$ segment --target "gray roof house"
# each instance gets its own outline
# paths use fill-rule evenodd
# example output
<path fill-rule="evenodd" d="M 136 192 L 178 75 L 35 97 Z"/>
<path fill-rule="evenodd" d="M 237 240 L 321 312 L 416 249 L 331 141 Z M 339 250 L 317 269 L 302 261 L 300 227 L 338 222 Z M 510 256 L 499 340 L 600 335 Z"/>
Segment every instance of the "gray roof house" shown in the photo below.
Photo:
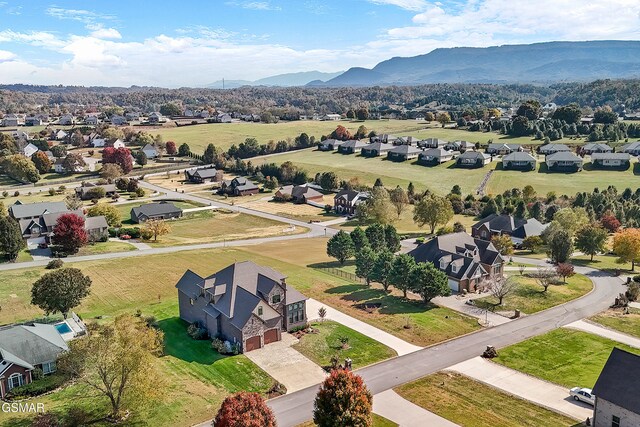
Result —
<path fill-rule="evenodd" d="M 619 153 L 606 152 L 602 153 L 595 153 L 591 154 L 591 160 L 593 167 L 597 168 L 618 169 L 627 169 L 630 167 L 631 157 L 630 153 Z"/>
<path fill-rule="evenodd" d="M 395 147 L 387 152 L 387 159 L 394 161 L 400 161 L 400 162 L 409 160 L 416 159 L 423 150 L 415 146 L 409 145 L 400 145 Z"/>
<path fill-rule="evenodd" d="M 235 196 L 241 196 L 259 193 L 259 189 L 257 185 L 248 179 L 244 177 L 237 177 L 231 180 L 225 180 L 222 182 L 221 189 L 222 193 L 223 193 Z"/>
<path fill-rule="evenodd" d="M 364 157 L 377 157 L 393 149 L 395 145 L 388 143 L 378 142 L 374 142 L 361 149 L 361 155 Z"/>
<path fill-rule="evenodd" d="M 218 182 L 222 181 L 223 173 L 214 168 L 201 168 L 195 169 L 185 170 L 185 178 L 189 181 L 193 183 L 203 183 L 207 181 L 212 182 Z"/>
<path fill-rule="evenodd" d="M 548 144 L 540 146 L 538 150 L 540 154 L 544 154 L 547 155 L 556 153 L 561 152 L 571 152 L 571 150 L 567 145 L 563 144 L 556 144 L 550 143 L 552 144 Z"/>
<path fill-rule="evenodd" d="M 511 215 L 503 214 L 491 214 L 478 222 L 472 226 L 472 236 L 479 239 L 488 240 L 497 235 L 510 235 L 515 246 L 519 246 L 526 237 L 536 236 L 540 236 L 545 229 L 547 228 L 548 224 L 543 224 L 534 218 L 529 219 L 517 218 Z"/>
<path fill-rule="evenodd" d="M 338 147 L 338 152 L 342 154 L 349 154 L 360 153 L 362 149 L 366 147 L 368 144 L 367 142 L 358 140 L 348 140 Z"/>
<path fill-rule="evenodd" d="M 49 243 L 58 220 L 62 215 L 71 214 L 77 215 L 85 220 L 84 227 L 88 234 L 91 241 L 98 241 L 107 236 L 108 230 L 108 225 L 104 216 L 89 217 L 85 217 L 84 212 L 80 209 L 75 211 L 65 210 L 51 213 L 47 212 L 36 218 L 26 218 L 18 221 L 23 238 L 27 241 L 28 246 L 34 246 L 41 243 Z"/>
<path fill-rule="evenodd" d="M 418 146 L 425 148 L 436 148 L 443 147 L 448 144 L 448 141 L 437 138 L 428 138 L 418 142 Z"/>
<path fill-rule="evenodd" d="M 626 153 L 636 156 L 640 155 L 640 141 L 636 141 L 625 145 L 621 147 L 620 151 Z"/>
<path fill-rule="evenodd" d="M 295 203 L 321 202 L 322 202 L 324 195 L 317 190 L 317 186 L 310 184 L 304 184 L 302 185 L 289 185 L 281 187 L 274 195 L 274 199 L 290 199 Z"/>
<path fill-rule="evenodd" d="M 152 159 L 157 158 L 159 154 L 157 149 L 152 145 L 151 144 L 147 144 L 141 149 L 145 154 L 148 159 Z"/>
<path fill-rule="evenodd" d="M 214 274 L 203 278 L 188 269 L 177 283 L 180 318 L 189 323 L 197 323 L 205 327 L 211 336 L 217 336 L 239 346 L 243 352 L 254 350 L 281 339 L 282 332 L 307 324 L 306 307 L 306 297 L 286 283 L 286 276 L 271 268 L 258 265 L 251 261 L 245 261 L 232 264 Z"/>
<path fill-rule="evenodd" d="M 23 204 L 18 200 L 13 205 L 9 206 L 8 211 L 9 215 L 18 221 L 28 219 L 36 219 L 47 213 L 51 213 L 64 212 L 68 211 L 65 202 L 44 202 Z"/>
<path fill-rule="evenodd" d="M 575 154 L 571 152 L 565 152 L 561 151 L 553 154 L 550 154 L 545 157 L 545 161 L 548 168 L 551 171 L 574 172 L 582 170 L 583 159 L 579 157 Z"/>
<path fill-rule="evenodd" d="M 15 325 L 0 327 L 0 398 L 4 398 L 7 393 L 12 389 L 32 382 L 32 371 L 36 368 L 41 369 L 45 375 L 56 371 L 56 361 L 59 355 L 69 349 L 67 344 L 54 325 L 33 323 L 35 324 Z"/>
<path fill-rule="evenodd" d="M 481 283 L 492 275 L 502 276 L 505 260 L 490 241 L 475 238 L 464 232 L 458 232 L 435 237 L 431 240 L 420 245 L 408 253 L 418 262 L 429 262 L 442 271 L 447 274 L 450 288 L 457 293 L 465 291 L 474 292 Z"/>
<path fill-rule="evenodd" d="M 628 427 L 640 425 L 640 389 L 640 356 L 628 352 L 614 347 L 597 380 L 593 389 L 595 401 L 592 425 L 596 427 Z"/>
<path fill-rule="evenodd" d="M 450 151 L 443 148 L 431 148 L 425 150 L 419 154 L 418 159 L 418 164 L 429 166 L 441 164 L 456 158 L 461 154 L 457 151 Z"/>
<path fill-rule="evenodd" d="M 471 150 L 475 148 L 475 144 L 467 141 L 457 140 L 456 141 L 452 141 L 447 143 L 443 148 L 446 150 L 463 152 L 469 150 Z"/>
<path fill-rule="evenodd" d="M 522 151 L 521 145 L 517 144 L 493 143 L 492 143 L 487 146 L 486 153 L 492 155 L 504 155 L 509 154 L 515 152 Z"/>
<path fill-rule="evenodd" d="M 533 170 L 537 169 L 536 168 L 537 161 L 535 157 L 528 153 L 520 151 L 516 151 L 511 153 L 504 156 L 502 160 L 503 169 Z"/>
<path fill-rule="evenodd" d="M 488 154 L 477 151 L 473 151 L 469 150 L 461 154 L 457 159 L 456 165 L 459 167 L 482 167 L 490 163 L 494 158 Z"/>
<path fill-rule="evenodd" d="M 340 147 L 340 146 L 344 144 L 344 141 L 342 141 L 334 139 L 328 139 L 319 143 L 318 148 L 321 151 L 333 151 Z"/>
<path fill-rule="evenodd" d="M 613 148 L 606 144 L 602 143 L 589 143 L 584 145 L 581 149 L 582 152 L 589 155 L 595 153 L 610 153 L 614 151 Z"/>
<path fill-rule="evenodd" d="M 142 223 L 152 219 L 168 219 L 181 218 L 183 211 L 172 203 L 164 201 L 146 204 L 131 209 L 130 214 L 132 223 Z"/>
<path fill-rule="evenodd" d="M 105 196 L 110 197 L 117 193 L 117 187 L 113 184 L 108 184 L 98 185 L 91 183 L 87 182 L 78 187 L 75 190 L 76 196 L 83 200 L 87 200 L 92 199 L 92 190 L 96 189 L 101 188 L 105 191 Z"/>

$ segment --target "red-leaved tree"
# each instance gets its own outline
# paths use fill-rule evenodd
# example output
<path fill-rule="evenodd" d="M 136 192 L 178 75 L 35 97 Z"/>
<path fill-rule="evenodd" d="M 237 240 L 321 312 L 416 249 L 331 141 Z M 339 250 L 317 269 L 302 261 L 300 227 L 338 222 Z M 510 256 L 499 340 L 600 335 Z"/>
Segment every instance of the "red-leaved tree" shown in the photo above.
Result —
<path fill-rule="evenodd" d="M 352 135 L 349 131 L 348 129 L 341 125 L 338 125 L 331 135 L 334 139 L 340 140 L 344 141 L 352 139 Z"/>
<path fill-rule="evenodd" d="M 572 264 L 568 263 L 559 263 L 556 267 L 556 271 L 559 276 L 563 278 L 563 282 L 566 283 L 566 278 L 569 277 L 573 276 L 575 273 L 574 267 Z"/>
<path fill-rule="evenodd" d="M 332 371 L 329 377 L 325 379 L 316 397 L 314 405 L 314 416 L 313 420 L 318 427 L 344 427 L 357 426 L 368 427 L 372 425 L 372 396 L 361 377 L 348 370 L 337 369 Z"/>
<path fill-rule="evenodd" d="M 116 149 L 112 147 L 108 147 L 103 150 L 102 156 L 103 164 L 107 164 L 111 163 L 116 164 L 120 167 L 125 174 L 129 173 L 133 168 L 133 162 L 131 157 L 131 153 L 129 149 L 123 147 Z"/>
<path fill-rule="evenodd" d="M 88 236 L 84 226 L 86 221 L 81 216 L 71 213 L 62 215 L 58 218 L 53 230 L 53 243 L 56 245 L 60 245 L 66 253 L 74 254 L 78 252 L 79 248 L 87 244 L 88 240 Z"/>
<path fill-rule="evenodd" d="M 276 427 L 276 419 L 271 409 L 267 406 L 263 398 L 257 393 L 241 392 L 230 396 L 225 399 L 213 422 L 213 427 Z"/>
<path fill-rule="evenodd" d="M 621 225 L 620 221 L 614 216 L 612 215 L 603 215 L 600 222 L 605 229 L 610 232 L 613 233 L 617 232 Z"/>
<path fill-rule="evenodd" d="M 166 151 L 168 155 L 174 155 L 177 153 L 177 149 L 176 145 L 174 141 L 167 141 L 166 146 Z"/>

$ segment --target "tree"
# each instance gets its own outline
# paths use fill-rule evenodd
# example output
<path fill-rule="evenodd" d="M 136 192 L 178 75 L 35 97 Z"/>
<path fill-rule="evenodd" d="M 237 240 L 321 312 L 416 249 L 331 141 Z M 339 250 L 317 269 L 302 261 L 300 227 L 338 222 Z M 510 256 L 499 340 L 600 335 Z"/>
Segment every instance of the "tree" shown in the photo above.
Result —
<path fill-rule="evenodd" d="M 575 123 L 576 124 L 580 123 L 580 120 L 582 116 L 582 112 L 580 106 L 576 103 L 570 103 L 570 104 L 563 106 L 557 108 L 554 112 L 552 116 L 553 120 L 560 120 L 565 122 L 569 124 Z"/>
<path fill-rule="evenodd" d="M 58 369 L 71 375 L 79 383 L 87 385 L 94 391 L 107 398 L 111 407 L 110 419 L 117 420 L 121 418 L 123 410 L 131 411 L 143 405 L 150 404 L 160 397 L 165 387 L 161 379 L 161 375 L 156 369 L 155 357 L 161 355 L 163 344 L 163 334 L 160 330 L 148 326 L 143 318 L 130 315 L 122 315 L 115 318 L 114 323 L 92 324 L 88 335 L 82 339 L 74 340 L 69 343 L 70 350 L 62 355 L 58 362 Z"/>
<path fill-rule="evenodd" d="M 621 226 L 621 222 L 613 215 L 609 214 L 605 214 L 600 218 L 600 222 L 602 225 L 608 232 L 613 233 L 617 232 L 618 230 Z"/>
<path fill-rule="evenodd" d="M 552 235 L 548 244 L 549 248 L 548 253 L 552 262 L 557 263 L 564 263 L 570 258 L 573 253 L 574 249 L 572 238 L 568 231 L 561 229 L 556 232 Z"/>
<path fill-rule="evenodd" d="M 324 190 L 332 190 L 338 188 L 339 184 L 339 180 L 334 172 L 325 172 L 321 174 L 319 184 Z"/>
<path fill-rule="evenodd" d="M 123 130 L 117 127 L 109 127 L 107 128 L 102 130 L 101 134 L 103 138 L 107 140 L 114 139 L 119 139 L 123 140 L 125 139 L 125 135 Z"/>
<path fill-rule="evenodd" d="M 564 208 L 555 213 L 552 219 L 559 224 L 560 228 L 568 232 L 573 237 L 577 231 L 588 225 L 590 221 L 589 216 L 585 209 L 580 207 L 576 207 L 572 208 Z"/>
<path fill-rule="evenodd" d="M 522 240 L 523 241 L 521 245 L 523 249 L 530 251 L 531 253 L 535 253 L 543 244 L 543 239 L 539 236 L 529 236 Z"/>
<path fill-rule="evenodd" d="M 214 144 L 210 143 L 211 144 L 208 144 L 204 152 L 202 160 L 205 164 L 210 164 L 214 163 L 214 161 L 217 155 L 217 150 Z"/>
<path fill-rule="evenodd" d="M 357 110 L 356 111 L 356 116 L 358 120 L 367 120 L 369 117 L 369 112 L 367 108 L 368 107 L 362 107 Z"/>
<path fill-rule="evenodd" d="M 173 103 L 168 103 L 160 106 L 159 112 L 163 115 L 168 117 L 175 116 L 180 116 L 182 113 L 182 109 L 177 105 Z"/>
<path fill-rule="evenodd" d="M 492 236 L 491 241 L 492 243 L 499 253 L 506 256 L 514 254 L 513 243 L 510 236 L 505 234 L 500 235 Z"/>
<path fill-rule="evenodd" d="M 117 164 L 122 170 L 124 174 L 128 174 L 133 168 L 133 162 L 130 150 L 123 147 L 115 149 L 112 147 L 108 147 L 103 150 L 102 158 L 103 156 L 103 164 Z"/>
<path fill-rule="evenodd" d="M 579 230 L 576 235 L 575 242 L 576 248 L 582 252 L 590 256 L 592 262 L 595 254 L 605 252 L 607 243 L 608 235 L 606 230 L 596 224 L 591 224 Z"/>
<path fill-rule="evenodd" d="M 384 232 L 386 245 L 386 249 L 387 249 L 393 253 L 398 252 L 401 248 L 401 238 L 396 229 L 393 225 L 389 224 L 384 227 Z"/>
<path fill-rule="evenodd" d="M 86 221 L 80 216 L 73 213 L 62 214 L 57 220 L 53 230 L 53 236 L 52 240 L 55 245 L 60 245 L 66 253 L 73 254 L 77 253 L 79 248 L 87 244 L 88 240 L 88 236 L 84 226 Z"/>
<path fill-rule="evenodd" d="M 566 282 L 567 277 L 571 277 L 575 274 L 575 270 L 573 265 L 570 263 L 559 263 L 556 267 L 556 272 L 558 276 L 562 277 L 563 281 L 563 283 L 567 283 Z"/>
<path fill-rule="evenodd" d="M 170 225 L 166 221 L 162 219 L 150 219 L 145 222 L 142 229 L 144 233 L 145 231 L 149 235 L 153 236 L 154 241 L 157 241 L 157 237 L 165 235 L 170 233 L 171 229 Z"/>
<path fill-rule="evenodd" d="M 105 179 L 113 180 L 122 176 L 122 168 L 115 164 L 111 163 L 107 163 L 107 164 L 102 166 L 102 169 L 100 169 L 100 176 Z"/>
<path fill-rule="evenodd" d="M 136 153 L 135 160 L 136 158 L 136 163 L 142 166 L 146 165 L 148 163 L 148 159 L 147 156 L 144 151 L 140 150 Z"/>
<path fill-rule="evenodd" d="M 363 125 L 359 126 L 354 136 L 356 140 L 357 139 L 362 139 L 366 137 L 369 132 L 367 128 Z"/>
<path fill-rule="evenodd" d="M 640 229 L 636 228 L 627 228 L 615 234 L 613 242 L 613 251 L 618 257 L 618 262 L 622 263 L 631 262 L 632 266 L 632 271 L 635 271 L 635 266 L 636 262 L 640 261 Z"/>
<path fill-rule="evenodd" d="M 104 216 L 107 222 L 110 227 L 121 227 L 121 217 L 120 212 L 116 206 L 110 204 L 104 203 L 100 203 L 91 207 L 87 210 L 87 214 L 89 217 Z"/>
<path fill-rule="evenodd" d="M 52 167 L 52 162 L 44 152 L 38 151 L 31 156 L 31 159 L 38 172 L 42 174 L 48 173 Z"/>
<path fill-rule="evenodd" d="M 377 254 L 371 273 L 371 280 L 380 283 L 383 287 L 384 291 L 387 292 L 390 284 L 390 275 L 394 260 L 394 254 L 390 250 L 386 249 Z"/>
<path fill-rule="evenodd" d="M 423 227 L 425 225 L 429 225 L 430 229 L 430 234 L 434 234 L 435 228 L 439 225 L 445 225 L 453 218 L 454 214 L 450 201 L 446 198 L 434 195 L 429 196 L 431 197 L 425 197 L 416 204 L 414 210 L 414 215 L 413 219 L 419 227 Z"/>
<path fill-rule="evenodd" d="M 605 106 L 596 110 L 593 115 L 594 121 L 595 123 L 612 124 L 616 123 L 618 121 L 618 117 L 616 113 L 609 106 Z"/>
<path fill-rule="evenodd" d="M 173 141 L 167 141 L 166 146 L 166 151 L 168 155 L 175 155 L 177 152 L 176 143 Z"/>
<path fill-rule="evenodd" d="M 395 189 L 390 192 L 390 200 L 396 211 L 398 218 L 399 218 L 406 208 L 409 203 L 409 199 L 407 194 L 404 189 L 399 186 L 398 185 Z"/>
<path fill-rule="evenodd" d="M 368 227 L 365 231 L 366 236 L 370 246 L 374 251 L 378 252 L 384 250 L 387 246 L 387 242 L 386 238 L 385 227 L 379 223 L 375 223 Z"/>
<path fill-rule="evenodd" d="M 553 285 L 558 283 L 558 276 L 555 270 L 551 268 L 545 268 L 539 267 L 535 273 L 530 273 L 530 277 L 534 278 L 539 285 L 543 287 L 543 292 L 547 292 L 549 286 Z"/>
<path fill-rule="evenodd" d="M 338 369 L 332 371 L 322 384 L 314 402 L 313 421 L 319 427 L 368 427 L 372 426 L 372 396 L 361 377 L 348 370 Z"/>
<path fill-rule="evenodd" d="M 489 289 L 490 294 L 498 300 L 498 304 L 497 305 L 501 306 L 505 297 L 506 297 L 515 291 L 518 287 L 518 283 L 516 279 L 512 276 L 508 277 L 500 276 L 491 276 L 488 280 L 487 284 Z"/>
<path fill-rule="evenodd" d="M 31 292 L 31 304 L 35 305 L 42 309 L 47 315 L 60 313 L 66 318 L 69 312 L 80 304 L 84 298 L 90 294 L 91 279 L 83 274 L 80 269 L 72 268 L 63 268 L 47 273 L 40 278 L 33 284 Z"/>
<path fill-rule="evenodd" d="M 517 116 L 523 116 L 530 120 L 536 120 L 540 117 L 541 111 L 541 105 L 539 101 L 535 100 L 528 100 L 521 104 L 518 109 L 516 113 Z"/>
<path fill-rule="evenodd" d="M 353 243 L 349 234 L 342 230 L 339 231 L 327 241 L 327 254 L 332 257 L 335 258 L 343 265 L 345 261 L 355 255 L 355 251 Z"/>
<path fill-rule="evenodd" d="M 40 180 L 40 175 L 34 164 L 31 160 L 20 154 L 16 154 L 3 158 L 0 164 L 5 174 L 18 181 L 34 183 Z"/>
<path fill-rule="evenodd" d="M 523 189 L 522 196 L 523 200 L 527 203 L 530 203 L 535 201 L 536 197 L 536 192 L 534 188 L 530 185 L 526 185 Z"/>
<path fill-rule="evenodd" d="M 188 144 L 186 143 L 182 143 L 178 149 L 178 155 L 182 157 L 185 157 L 190 155 L 191 154 L 191 150 Z"/>
<path fill-rule="evenodd" d="M 342 125 L 338 125 L 336 129 L 331 133 L 330 138 L 339 140 L 344 141 L 349 140 L 353 138 L 352 134 L 343 126 Z"/>
<path fill-rule="evenodd" d="M 446 124 L 450 122 L 451 120 L 450 114 L 446 112 L 442 112 L 437 114 L 437 120 L 441 125 L 444 128 Z"/>
<path fill-rule="evenodd" d="M 367 286 L 370 286 L 371 279 L 373 274 L 374 266 L 376 262 L 377 255 L 370 247 L 365 247 L 355 254 L 356 276 L 365 279 Z"/>
<path fill-rule="evenodd" d="M 365 247 L 369 247 L 369 242 L 364 230 L 358 226 L 349 234 L 353 243 L 354 249 L 356 253 L 360 251 Z"/>
<path fill-rule="evenodd" d="M 382 224 L 388 224 L 395 220 L 395 210 L 390 198 L 389 192 L 383 186 L 374 186 L 370 193 L 370 197 L 363 203 L 358 206 L 359 213 L 363 215 L 367 220 Z"/>
<path fill-rule="evenodd" d="M 21 229 L 17 221 L 13 220 L 12 218 L 2 214 L 0 217 L 0 250 L 6 257 L 11 262 L 15 261 L 20 251 L 26 248 L 26 244 L 22 236 Z"/>
<path fill-rule="evenodd" d="M 276 427 L 276 419 L 272 411 L 266 404 L 260 393 L 240 392 L 225 398 L 213 422 L 213 427 Z"/>
<path fill-rule="evenodd" d="M 51 151 L 55 158 L 62 158 L 66 156 L 67 154 L 67 148 L 63 145 L 56 145 L 51 148 Z"/>
<path fill-rule="evenodd" d="M 86 165 L 86 163 L 81 155 L 76 153 L 70 153 L 63 159 L 62 167 L 67 174 L 72 174 L 81 171 Z"/>
<path fill-rule="evenodd" d="M 423 302 L 427 303 L 436 296 L 449 296 L 451 291 L 448 282 L 447 275 L 438 269 L 431 263 L 418 263 L 415 268 L 413 268 L 410 275 L 411 279 L 411 290 L 422 297 Z"/>
<path fill-rule="evenodd" d="M 84 138 L 82 134 L 79 130 L 77 130 L 72 134 L 71 139 L 71 143 L 74 147 L 78 147 L 80 148 L 84 146 L 85 142 Z"/>
<path fill-rule="evenodd" d="M 404 299 L 407 297 L 407 291 L 410 290 L 412 281 L 411 273 L 416 265 L 415 259 L 411 256 L 407 254 L 400 254 L 394 258 L 393 264 L 389 276 L 389 281 L 394 287 L 403 292 Z"/>

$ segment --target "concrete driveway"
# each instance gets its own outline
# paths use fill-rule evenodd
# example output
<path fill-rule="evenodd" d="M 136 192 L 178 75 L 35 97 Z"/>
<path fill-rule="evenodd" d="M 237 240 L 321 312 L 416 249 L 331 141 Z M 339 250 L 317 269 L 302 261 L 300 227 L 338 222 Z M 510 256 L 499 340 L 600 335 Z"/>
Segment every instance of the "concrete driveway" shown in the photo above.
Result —
<path fill-rule="evenodd" d="M 390 420 L 402 427 L 426 426 L 433 427 L 458 427 L 458 425 L 431 412 L 403 398 L 394 391 L 390 389 L 373 396 L 373 412 Z"/>
<path fill-rule="evenodd" d="M 326 375 L 325 371 L 292 347 L 299 340 L 289 333 L 283 333 L 281 341 L 268 344 L 262 348 L 245 353 L 247 357 L 276 380 L 284 385 L 289 393 L 304 389 L 308 387 L 320 384 L 325 379 Z"/>

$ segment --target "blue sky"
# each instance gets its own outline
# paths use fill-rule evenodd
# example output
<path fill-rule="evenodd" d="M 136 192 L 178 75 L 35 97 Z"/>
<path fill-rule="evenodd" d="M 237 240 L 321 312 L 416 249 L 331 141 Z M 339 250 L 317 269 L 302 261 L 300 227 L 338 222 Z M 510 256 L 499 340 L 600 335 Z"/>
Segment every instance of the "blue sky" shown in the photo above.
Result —
<path fill-rule="evenodd" d="M 0 83 L 116 85 L 202 86 L 222 78 L 253 80 L 281 73 L 314 70 L 333 72 L 356 66 L 370 67 L 390 57 L 424 54 L 438 47 L 485 46 L 558 40 L 640 39 L 640 3 L 636 0 L 461 0 L 443 1 L 413 0 L 227 0 L 170 2 L 162 0 L 151 2 L 112 0 L 108 2 L 74 1 L 26 1 L 0 0 Z"/>

